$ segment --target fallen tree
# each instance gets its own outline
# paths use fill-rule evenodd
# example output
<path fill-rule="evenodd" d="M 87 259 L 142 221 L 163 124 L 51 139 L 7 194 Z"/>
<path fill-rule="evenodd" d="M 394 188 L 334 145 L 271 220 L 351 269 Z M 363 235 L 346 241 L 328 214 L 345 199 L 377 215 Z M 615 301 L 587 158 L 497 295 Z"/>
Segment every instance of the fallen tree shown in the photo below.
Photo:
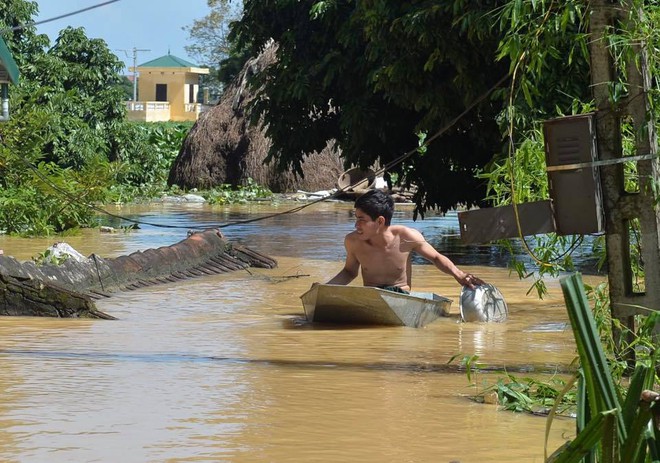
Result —
<path fill-rule="evenodd" d="M 274 162 L 265 162 L 272 142 L 266 135 L 266 127 L 261 123 L 251 125 L 250 107 L 255 94 L 248 86 L 250 78 L 275 62 L 277 45 L 271 43 L 260 55 L 248 61 L 235 81 L 226 88 L 218 104 L 203 113 L 189 132 L 176 159 L 172 165 L 167 184 L 187 189 L 195 188 L 208 189 L 224 184 L 235 186 L 245 186 L 249 178 L 277 193 L 300 190 L 316 191 L 334 188 L 336 181 L 344 170 L 340 155 L 340 151 L 332 140 L 319 152 L 305 153 L 300 176 L 292 171 L 279 171 Z M 297 137 L 296 130 L 306 130 L 302 126 L 291 132 L 292 137 Z"/>

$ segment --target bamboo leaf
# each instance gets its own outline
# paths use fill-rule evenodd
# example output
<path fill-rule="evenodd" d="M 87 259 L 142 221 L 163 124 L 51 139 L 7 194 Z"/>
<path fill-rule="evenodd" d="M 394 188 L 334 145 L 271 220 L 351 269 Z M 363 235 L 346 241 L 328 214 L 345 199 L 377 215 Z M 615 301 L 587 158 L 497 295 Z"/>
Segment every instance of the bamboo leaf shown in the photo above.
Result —
<path fill-rule="evenodd" d="M 544 458 L 547 462 L 548 458 L 547 450 L 548 452 L 548 442 L 550 430 L 552 424 L 558 408 L 562 401 L 562 400 L 566 393 L 572 389 L 579 377 L 579 374 L 576 374 L 566 382 L 565 386 L 559 393 L 555 399 L 554 404 L 550 410 L 546 422 L 546 428 L 544 446 Z"/>
<path fill-rule="evenodd" d="M 575 338 L 582 367 L 584 372 L 586 393 L 593 413 L 611 409 L 621 410 L 616 389 L 607 360 L 604 354 L 599 335 L 585 292 L 580 274 L 576 273 L 561 280 L 561 284 Z M 620 412 L 617 416 L 617 431 L 619 438 L 619 442 L 625 441 L 626 433 L 622 415 Z"/>
<path fill-rule="evenodd" d="M 623 446 L 622 447 L 620 457 L 622 462 L 636 462 L 642 454 L 642 448 L 647 445 L 645 431 L 649 424 L 652 423 L 651 414 L 647 408 L 639 407 L 635 404 L 637 413 L 631 423 L 628 432 L 628 436 Z"/>
<path fill-rule="evenodd" d="M 660 463 L 660 431 L 654 425 L 652 419 L 648 424 L 645 432 L 645 436 L 651 458 L 651 463 Z"/>
<path fill-rule="evenodd" d="M 649 368 L 642 364 L 638 364 L 635 369 L 628 390 L 626 398 L 624 403 L 622 412 L 626 428 L 630 432 L 630 427 L 638 409 L 638 404 L 643 390 L 650 387 L 648 384 L 648 374 Z"/>
<path fill-rule="evenodd" d="M 606 419 L 603 428 L 601 444 L 601 460 L 605 463 L 610 463 L 619 462 L 618 453 L 618 443 L 616 427 L 616 420 L 612 419 Z"/>
<path fill-rule="evenodd" d="M 610 425 L 615 421 L 618 414 L 615 409 L 610 411 L 599 413 L 592 419 L 584 430 L 578 434 L 576 438 L 567 446 L 560 449 L 560 453 L 556 453 L 550 456 L 545 463 L 581 463 L 583 458 L 590 453 L 591 449 L 600 441 L 606 424 Z"/>
<path fill-rule="evenodd" d="M 584 375 L 582 371 L 580 371 L 580 376 L 578 380 L 577 401 L 577 415 L 576 422 L 578 433 L 582 431 L 587 425 L 590 419 L 591 415 L 589 404 L 586 394 L 585 386 Z"/>

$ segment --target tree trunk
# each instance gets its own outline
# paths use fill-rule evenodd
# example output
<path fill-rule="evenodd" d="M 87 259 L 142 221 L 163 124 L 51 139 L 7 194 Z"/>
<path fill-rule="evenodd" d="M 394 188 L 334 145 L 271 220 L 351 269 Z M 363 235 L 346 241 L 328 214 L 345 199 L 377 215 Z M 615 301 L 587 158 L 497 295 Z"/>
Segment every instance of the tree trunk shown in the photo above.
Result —
<path fill-rule="evenodd" d="M 660 181 L 657 157 L 652 157 L 637 163 L 640 180 L 640 192 L 626 192 L 624 185 L 623 162 L 601 167 L 601 174 L 606 223 L 606 241 L 608 265 L 608 276 L 612 315 L 634 331 L 634 315 L 646 312 L 634 306 L 640 306 L 656 310 L 660 309 L 660 214 L 654 201 L 651 183 Z M 622 160 L 621 123 L 622 117 L 630 116 L 636 133 L 635 155 L 657 156 L 656 138 L 652 114 L 648 102 L 649 77 L 646 62 L 646 53 L 643 46 L 636 46 L 638 61 L 629 64 L 626 70 L 628 79 L 628 95 L 614 107 L 609 85 L 617 79 L 617 70 L 607 43 L 606 32 L 608 28 L 624 26 L 631 11 L 630 1 L 624 0 L 621 5 L 607 0 L 593 0 L 590 24 L 591 39 L 590 43 L 592 88 L 597 107 L 597 141 L 600 160 Z M 641 252 L 645 275 L 645 292 L 634 292 L 631 262 L 630 221 L 639 219 L 642 235 Z"/>

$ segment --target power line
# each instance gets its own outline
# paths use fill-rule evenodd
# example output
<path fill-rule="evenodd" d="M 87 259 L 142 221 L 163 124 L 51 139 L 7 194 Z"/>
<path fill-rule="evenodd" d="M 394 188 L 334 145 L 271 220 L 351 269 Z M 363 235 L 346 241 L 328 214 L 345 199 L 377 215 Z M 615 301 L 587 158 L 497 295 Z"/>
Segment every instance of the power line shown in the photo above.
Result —
<path fill-rule="evenodd" d="M 94 9 L 114 3 L 121 0 L 108 0 L 108 1 L 78 10 L 40 21 L 36 22 L 33 21 L 23 25 L 19 25 L 9 29 L 4 29 L 3 34 L 9 31 L 13 32 L 24 28 L 30 26 L 34 26 L 50 22 L 72 16 Z"/>
<path fill-rule="evenodd" d="M 126 57 L 129 58 L 128 52 L 132 50 L 133 69 L 133 102 L 137 101 L 137 80 L 138 76 L 137 67 L 137 56 L 138 52 L 147 51 L 152 51 L 149 49 L 137 49 L 135 46 L 131 49 L 133 50 L 120 49 L 117 51 L 123 51 Z"/>
<path fill-rule="evenodd" d="M 431 142 L 442 135 L 487 97 L 509 77 L 508 73 L 504 76 L 489 89 L 476 99 L 444 127 L 439 130 L 418 147 L 407 152 L 386 164 L 375 172 L 376 176 L 399 164 L 417 152 L 421 148 L 427 147 Z M 41 180 L 52 188 L 72 201 L 109 216 L 136 224 L 140 224 L 163 228 L 195 228 L 190 226 L 180 226 L 145 222 L 114 214 L 92 204 L 80 202 L 78 198 L 53 183 L 26 159 L 19 155 L 19 157 L 30 169 L 34 171 Z M 362 182 L 361 179 L 354 184 L 338 189 L 335 193 L 289 210 L 256 218 L 220 224 L 216 228 L 222 228 L 234 225 L 245 224 L 268 219 L 277 216 L 294 213 L 318 203 L 329 199 L 333 199 Z M 28 23 L 4 30 L 2 33 L 19 30 L 25 27 L 38 25 L 72 16 L 120 1 L 121 0 L 108 0 L 108 1 L 41 21 Z M 135 73 L 137 51 L 148 51 L 133 47 L 134 69 Z M 134 78 L 134 101 L 136 98 L 136 82 Z"/>
<path fill-rule="evenodd" d="M 194 229 L 198 225 L 177 225 L 159 224 L 137 220 L 111 213 L 99 207 L 92 204 L 81 202 L 80 199 L 55 184 L 19 153 L 18 157 L 46 184 L 67 198 L 74 203 L 80 204 L 105 215 L 139 225 L 147 225 L 159 228 L 182 229 Z M 376 175 L 399 164 L 417 152 L 421 148 L 427 147 L 430 143 L 445 133 L 509 78 L 508 74 L 499 79 L 496 83 L 477 98 L 457 116 L 427 139 L 420 147 L 414 148 L 403 154 L 376 171 Z M 306 208 L 324 201 L 336 198 L 360 183 L 364 180 L 360 179 L 353 184 L 341 188 L 332 194 L 288 210 L 259 217 L 220 224 L 216 225 L 215 228 L 224 228 L 232 226 L 253 223 L 279 216 L 298 212 Z"/>

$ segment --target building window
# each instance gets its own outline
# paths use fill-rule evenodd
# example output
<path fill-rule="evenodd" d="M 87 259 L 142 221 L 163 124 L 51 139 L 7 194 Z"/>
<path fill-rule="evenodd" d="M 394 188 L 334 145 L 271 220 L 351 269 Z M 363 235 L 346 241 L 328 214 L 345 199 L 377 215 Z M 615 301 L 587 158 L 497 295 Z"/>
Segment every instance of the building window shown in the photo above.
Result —
<path fill-rule="evenodd" d="M 196 103 L 195 86 L 196 85 L 190 84 L 192 85 L 188 85 L 189 89 L 188 102 L 191 103 Z"/>
<path fill-rule="evenodd" d="M 158 101 L 168 101 L 167 96 L 167 84 L 156 84 L 155 100 Z"/>

